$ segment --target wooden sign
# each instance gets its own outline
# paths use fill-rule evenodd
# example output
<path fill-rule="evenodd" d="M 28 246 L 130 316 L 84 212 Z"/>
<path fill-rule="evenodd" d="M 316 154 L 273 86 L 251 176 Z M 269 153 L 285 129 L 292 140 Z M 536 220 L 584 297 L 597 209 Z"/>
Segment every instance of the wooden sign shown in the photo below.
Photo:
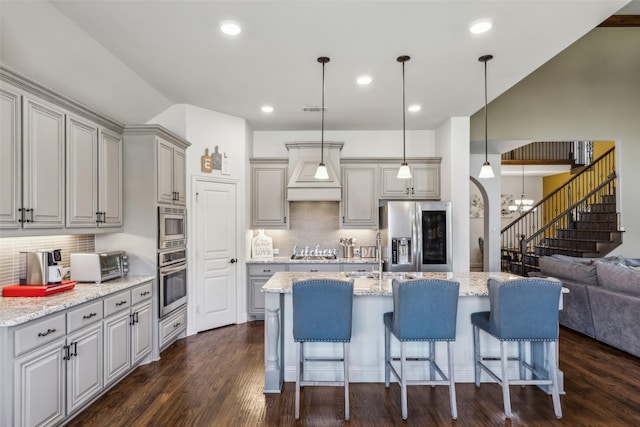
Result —
<path fill-rule="evenodd" d="M 219 153 L 218 151 L 219 147 L 215 145 L 213 153 L 209 154 L 209 149 L 205 147 L 205 153 L 201 157 L 201 171 L 204 173 L 212 173 L 213 170 L 220 170 L 222 174 L 226 175 L 230 175 L 229 167 L 230 163 L 229 159 L 226 153 Z"/>
<path fill-rule="evenodd" d="M 273 242 L 271 237 L 265 235 L 264 230 L 260 229 L 258 234 L 252 240 L 252 258 L 273 258 Z"/>

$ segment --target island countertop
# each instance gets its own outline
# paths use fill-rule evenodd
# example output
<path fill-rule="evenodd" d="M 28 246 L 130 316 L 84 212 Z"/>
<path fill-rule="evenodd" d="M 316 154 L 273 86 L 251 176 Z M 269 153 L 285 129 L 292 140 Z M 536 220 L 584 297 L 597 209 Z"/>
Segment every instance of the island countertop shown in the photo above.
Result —
<path fill-rule="evenodd" d="M 394 275 L 400 279 L 415 278 L 427 278 L 452 280 L 460 283 L 459 296 L 488 296 L 487 280 L 491 278 L 502 281 L 518 279 L 523 277 L 501 272 L 462 272 L 458 273 L 444 272 L 427 272 L 383 273 L 383 280 L 375 278 L 368 278 L 366 274 L 358 273 L 332 272 L 277 272 L 266 282 L 261 291 L 267 293 L 290 293 L 293 280 L 301 280 L 315 278 L 325 279 L 346 280 L 352 278 L 354 282 L 354 295 L 359 296 L 373 295 L 380 296 L 392 296 L 391 283 Z M 386 276 L 391 278 L 384 278 Z"/>
<path fill-rule="evenodd" d="M 17 325 L 55 313 L 69 308 L 152 280 L 156 276 L 128 276 L 121 279 L 116 279 L 99 284 L 91 283 L 77 283 L 74 289 L 43 297 L 0 297 L 0 327 L 7 327 Z"/>
<path fill-rule="evenodd" d="M 263 264 L 267 263 L 272 264 L 376 264 L 379 262 L 374 258 L 363 258 L 357 257 L 347 258 L 339 257 L 331 259 L 332 258 L 322 258 L 316 259 L 312 257 L 306 258 L 292 259 L 291 257 L 283 256 L 277 256 L 270 258 L 253 258 L 245 260 L 247 264 Z"/>

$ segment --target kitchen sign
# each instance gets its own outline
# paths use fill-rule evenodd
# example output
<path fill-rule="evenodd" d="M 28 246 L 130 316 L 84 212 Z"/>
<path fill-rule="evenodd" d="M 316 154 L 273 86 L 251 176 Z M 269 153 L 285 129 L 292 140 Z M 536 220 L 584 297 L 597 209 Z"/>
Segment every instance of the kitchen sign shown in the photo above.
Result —
<path fill-rule="evenodd" d="M 272 238 L 264 234 L 264 230 L 260 229 L 258 233 L 252 240 L 252 258 L 273 258 L 273 242 Z"/>

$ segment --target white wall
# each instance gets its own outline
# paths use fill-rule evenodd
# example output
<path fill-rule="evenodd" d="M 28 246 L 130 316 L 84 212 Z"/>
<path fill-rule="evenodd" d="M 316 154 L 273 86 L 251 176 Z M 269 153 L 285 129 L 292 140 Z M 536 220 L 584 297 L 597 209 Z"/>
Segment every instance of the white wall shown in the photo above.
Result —
<path fill-rule="evenodd" d="M 169 107 L 172 102 L 124 64 L 113 54 L 60 12 L 54 5 L 47 1 L 2 1 L 0 7 L 0 57 L 4 64 L 49 87 L 93 107 L 98 111 L 123 123 L 144 123 L 155 113 Z"/>
<path fill-rule="evenodd" d="M 402 138 L 402 131 L 324 131 L 324 141 L 344 142 L 344 146 L 341 152 L 341 157 L 351 158 L 356 157 L 395 158 L 402 158 L 403 153 Z M 320 131 L 255 131 L 253 137 L 253 152 L 249 153 L 251 157 L 288 158 L 288 153 L 284 144 L 289 142 L 312 141 L 320 141 Z M 406 131 L 406 157 L 435 157 L 435 132 L 430 130 Z"/>
<path fill-rule="evenodd" d="M 552 59 L 490 104 L 490 137 L 494 140 L 514 140 L 525 139 L 541 141 L 576 140 L 616 140 L 616 152 L 618 181 L 617 186 L 622 224 L 625 228 L 624 243 L 614 253 L 637 257 L 640 253 L 640 199 L 637 195 L 637 184 L 640 180 L 640 57 L 639 53 L 640 28 L 596 28 Z M 484 117 L 481 111 L 473 116 L 471 122 L 472 140 L 483 140 Z"/>
<path fill-rule="evenodd" d="M 468 216 L 469 194 L 469 117 L 455 117 L 448 120 L 436 129 L 436 156 L 442 157 L 441 170 L 441 194 L 442 200 L 450 200 L 452 207 L 452 240 L 453 272 L 462 272 L 469 271 L 469 220 Z"/>

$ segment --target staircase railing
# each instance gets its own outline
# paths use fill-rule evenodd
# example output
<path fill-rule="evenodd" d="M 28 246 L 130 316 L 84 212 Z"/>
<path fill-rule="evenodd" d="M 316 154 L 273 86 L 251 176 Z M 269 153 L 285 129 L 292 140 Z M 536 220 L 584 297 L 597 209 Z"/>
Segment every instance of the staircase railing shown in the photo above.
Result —
<path fill-rule="evenodd" d="M 501 159 L 503 164 L 535 164 L 539 163 L 552 164 L 570 164 L 574 166 L 591 164 L 593 154 L 593 141 L 541 141 L 527 144 L 502 154 Z"/>
<path fill-rule="evenodd" d="M 521 266 L 521 274 L 526 275 L 531 269 L 530 257 L 536 257 L 535 246 L 549 246 L 546 242 L 556 237 L 559 230 L 583 227 L 592 227 L 594 232 L 599 231 L 597 220 L 589 225 L 578 223 L 582 214 L 590 213 L 592 204 L 600 203 L 604 196 L 615 196 L 615 148 L 612 148 L 595 160 L 590 165 L 559 188 L 531 207 L 531 210 L 521 212 L 519 216 L 501 230 L 502 270 L 508 270 L 514 262 Z M 581 246 L 580 238 L 563 242 L 563 247 L 555 252 L 571 255 L 586 252 Z M 617 231 L 617 215 L 614 208 L 613 212 L 601 212 L 616 216 L 615 228 Z"/>

